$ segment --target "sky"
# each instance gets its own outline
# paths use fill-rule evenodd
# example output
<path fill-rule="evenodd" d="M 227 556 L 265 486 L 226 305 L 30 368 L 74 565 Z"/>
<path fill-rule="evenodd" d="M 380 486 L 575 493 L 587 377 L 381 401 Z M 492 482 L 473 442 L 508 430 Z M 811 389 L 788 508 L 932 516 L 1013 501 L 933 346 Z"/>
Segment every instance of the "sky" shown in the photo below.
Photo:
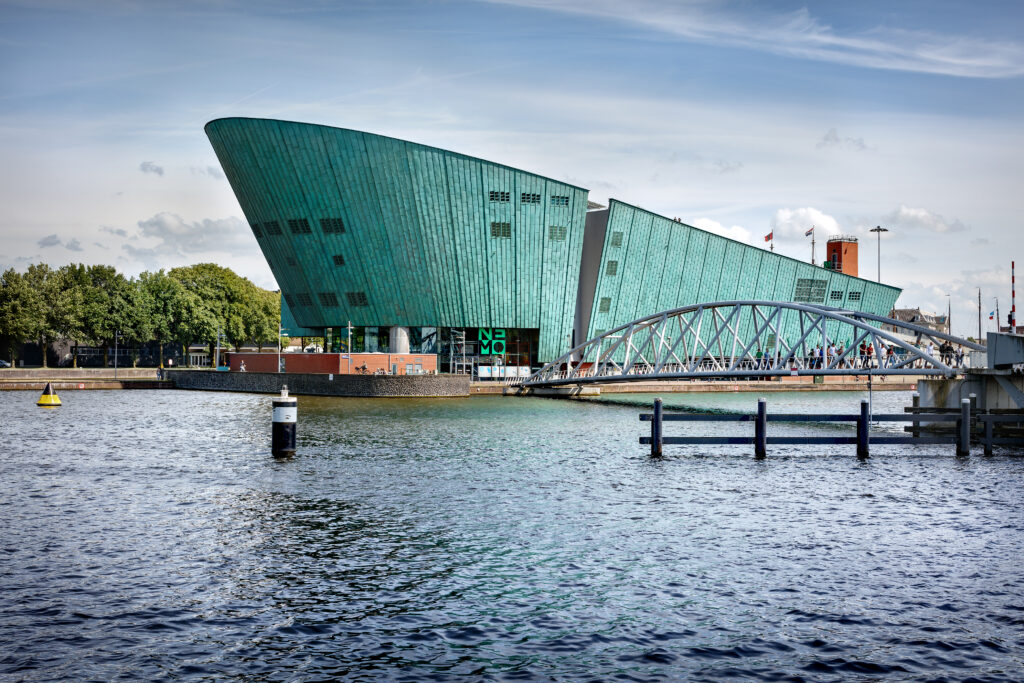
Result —
<path fill-rule="evenodd" d="M 230 267 L 265 288 L 277 287 L 202 128 L 211 119 L 233 116 L 277 118 L 363 130 L 468 154 L 583 186 L 598 203 L 613 198 L 758 246 L 773 231 L 777 252 L 810 261 L 811 242 L 804 232 L 814 225 L 819 263 L 831 233 L 860 239 L 860 274 L 904 289 L 897 306 L 952 312 L 954 334 L 977 335 L 979 287 L 985 331 L 997 297 L 1003 316 L 1009 308 L 1011 259 L 1024 260 L 1024 117 L 1024 5 L 1018 2 L 878 1 L 809 4 L 746 0 L 527 0 L 400 2 L 135 1 L 0 0 L 0 267 L 22 270 L 30 263 L 107 263 L 127 274 L 210 261 Z M 869 229 L 887 227 L 880 241 Z"/>

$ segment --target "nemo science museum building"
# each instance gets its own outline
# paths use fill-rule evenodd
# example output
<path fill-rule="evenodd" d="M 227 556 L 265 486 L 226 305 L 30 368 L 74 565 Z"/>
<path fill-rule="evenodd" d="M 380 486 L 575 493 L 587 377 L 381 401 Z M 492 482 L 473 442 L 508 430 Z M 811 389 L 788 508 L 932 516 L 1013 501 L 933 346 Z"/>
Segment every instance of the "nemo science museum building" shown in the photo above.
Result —
<path fill-rule="evenodd" d="M 442 370 L 464 355 L 485 362 L 535 367 L 568 351 L 573 345 L 645 315 L 694 303 L 744 299 L 809 302 L 888 315 L 901 290 L 855 277 L 856 261 L 815 266 L 704 231 L 618 200 L 603 208 L 589 203 L 587 189 L 497 163 L 397 139 L 346 129 L 277 120 L 227 118 L 210 121 L 205 129 L 262 252 L 282 290 L 282 323 L 291 336 L 326 336 L 337 351 L 351 330 L 352 352 L 439 353 Z"/>

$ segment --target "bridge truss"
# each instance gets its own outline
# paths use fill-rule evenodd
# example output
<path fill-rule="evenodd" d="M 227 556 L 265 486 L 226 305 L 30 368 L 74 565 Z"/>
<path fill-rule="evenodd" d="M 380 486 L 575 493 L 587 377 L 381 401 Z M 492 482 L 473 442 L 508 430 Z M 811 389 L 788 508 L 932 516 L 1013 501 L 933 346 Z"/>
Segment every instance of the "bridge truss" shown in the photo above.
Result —
<path fill-rule="evenodd" d="M 745 300 L 696 304 L 643 317 L 587 340 L 523 381 L 522 386 L 548 386 L 635 381 L 712 378 L 753 378 L 790 375 L 921 375 L 953 376 L 956 372 L 950 359 L 939 355 L 943 342 L 973 350 L 985 350 L 980 344 L 917 325 L 863 312 L 802 303 Z M 862 344 L 871 348 L 870 355 L 861 353 Z M 932 355 L 927 352 L 929 342 L 935 347 Z"/>

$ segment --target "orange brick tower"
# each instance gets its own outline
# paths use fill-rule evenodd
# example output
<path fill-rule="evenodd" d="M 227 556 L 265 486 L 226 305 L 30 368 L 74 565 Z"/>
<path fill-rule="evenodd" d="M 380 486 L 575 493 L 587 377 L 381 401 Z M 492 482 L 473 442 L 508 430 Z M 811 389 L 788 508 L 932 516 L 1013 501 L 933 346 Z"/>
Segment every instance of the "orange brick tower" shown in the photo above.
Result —
<path fill-rule="evenodd" d="M 858 241 L 856 237 L 839 235 L 833 237 L 828 240 L 826 249 L 827 259 L 831 264 L 832 269 L 854 277 L 858 277 Z"/>

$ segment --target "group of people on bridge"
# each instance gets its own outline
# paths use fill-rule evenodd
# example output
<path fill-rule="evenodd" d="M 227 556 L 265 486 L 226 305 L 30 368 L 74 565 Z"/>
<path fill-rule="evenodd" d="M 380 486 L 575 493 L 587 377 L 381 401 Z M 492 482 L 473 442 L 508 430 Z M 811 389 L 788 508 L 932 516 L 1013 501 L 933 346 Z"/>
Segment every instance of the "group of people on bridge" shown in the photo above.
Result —
<path fill-rule="evenodd" d="M 835 366 L 836 369 L 868 369 L 894 367 L 901 364 L 906 358 L 907 350 L 892 344 L 881 344 L 877 355 L 874 345 L 865 340 L 860 342 L 857 348 L 848 352 L 845 343 L 824 345 L 819 344 L 811 348 L 802 358 L 802 367 L 809 369 L 825 369 L 831 366 L 835 358 L 841 358 Z M 937 350 L 933 341 L 929 341 L 923 349 L 919 341 L 914 346 L 934 358 L 938 349 L 940 361 L 950 367 L 963 367 L 965 355 L 962 345 L 955 347 L 949 341 L 943 342 Z M 755 356 L 754 370 L 776 368 L 783 354 L 765 354 L 759 348 Z M 795 350 L 786 355 L 786 365 L 792 365 L 798 357 Z M 921 359 L 916 359 L 909 367 L 923 368 L 925 362 Z"/>

